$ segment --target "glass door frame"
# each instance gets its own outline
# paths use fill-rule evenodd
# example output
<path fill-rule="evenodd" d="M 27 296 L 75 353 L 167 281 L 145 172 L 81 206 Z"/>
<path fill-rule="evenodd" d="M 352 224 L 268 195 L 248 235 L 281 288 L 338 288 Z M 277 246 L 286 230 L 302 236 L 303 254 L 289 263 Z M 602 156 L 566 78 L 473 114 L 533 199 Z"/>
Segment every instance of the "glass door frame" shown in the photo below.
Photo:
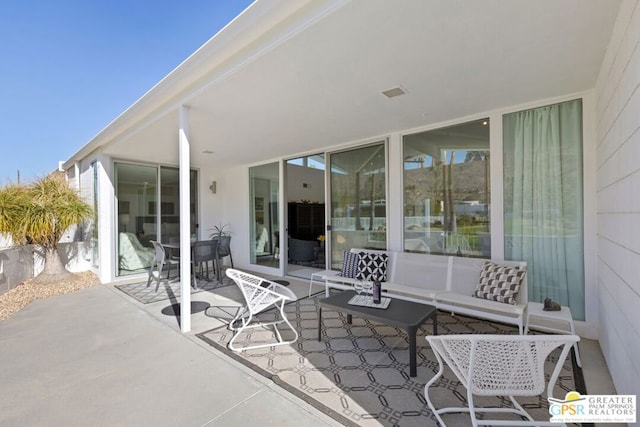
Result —
<path fill-rule="evenodd" d="M 277 263 L 259 263 L 255 245 L 257 241 L 258 229 L 256 222 L 256 195 L 255 180 L 269 181 L 264 189 L 260 197 L 262 205 L 260 211 L 262 215 L 262 219 L 268 219 L 269 225 L 262 224 L 260 234 L 264 233 L 268 236 L 267 241 L 270 250 L 270 254 L 260 254 L 272 259 L 275 258 L 275 243 L 272 232 L 282 230 L 283 218 L 282 202 L 283 198 L 283 171 L 282 160 L 274 160 L 267 162 L 254 164 L 247 166 L 247 180 L 248 198 L 247 202 L 248 212 L 248 242 L 249 256 L 248 260 L 252 270 L 258 273 L 273 275 L 283 275 L 283 266 L 280 258 Z M 278 169 L 277 175 L 278 183 L 274 183 L 274 180 L 264 179 L 264 177 L 257 177 L 253 175 L 257 170 L 259 173 L 261 167 L 268 167 L 276 165 Z M 277 201 L 278 205 L 277 210 L 273 209 L 272 202 Z M 272 216 L 274 213 L 277 217 L 277 221 L 274 223 Z M 278 229 L 272 228 L 274 224 L 277 224 Z M 282 254 L 283 249 L 280 245 L 279 249 Z M 283 241 L 280 233 L 280 243 Z M 273 192 L 277 189 L 277 195 Z"/>
<path fill-rule="evenodd" d="M 155 199 L 155 212 L 149 216 L 148 206 L 142 206 L 138 216 L 143 217 L 154 216 L 155 232 L 157 241 L 162 241 L 163 237 L 162 228 L 161 205 L 162 201 L 162 168 L 179 170 L 179 166 L 157 163 L 149 163 L 118 159 L 113 159 L 111 163 L 112 168 L 112 172 L 114 204 L 112 213 L 113 223 L 113 239 L 114 243 L 112 275 L 116 279 L 129 276 L 121 274 L 119 264 L 119 208 L 118 204 L 119 196 L 119 177 L 117 165 L 154 168 L 155 170 L 155 191 L 153 196 Z M 190 201 L 194 206 L 195 212 L 191 212 L 191 217 L 189 221 L 194 223 L 196 236 L 199 231 L 199 221 L 200 197 L 199 193 L 200 169 L 191 166 L 190 171 L 190 180 L 193 175 L 193 192 L 195 199 Z M 139 275 L 148 274 L 144 272 L 140 273 L 137 272 L 130 275 L 132 277 Z M 132 226 L 136 227 L 135 222 Z"/>
<path fill-rule="evenodd" d="M 287 185 L 287 170 L 289 161 L 297 159 L 322 155 L 324 161 L 323 180 L 322 180 L 324 199 L 323 201 L 325 214 L 324 225 L 324 236 L 326 237 L 328 233 L 328 211 L 327 160 L 328 153 L 325 151 L 316 151 L 311 153 L 283 158 L 281 164 L 281 184 L 280 193 L 282 194 L 280 206 L 280 220 L 279 225 L 280 229 L 286 232 L 280 234 L 280 239 L 279 243 L 280 251 L 280 271 L 283 276 L 289 275 L 288 249 L 289 223 L 289 217 L 288 202 L 290 190 Z M 324 269 L 326 269 L 329 261 L 326 255 L 330 253 L 328 247 L 329 239 L 325 239 L 324 243 L 325 261 Z M 283 254 L 287 254 L 283 260 Z"/>
<path fill-rule="evenodd" d="M 333 207 L 331 194 L 332 190 L 331 181 L 331 174 L 332 156 L 338 154 L 357 150 L 382 144 L 385 158 L 384 159 L 385 175 L 384 179 L 386 208 L 385 211 L 385 222 L 387 226 L 384 243 L 385 249 L 388 249 L 390 240 L 389 233 L 391 226 L 390 221 L 389 190 L 390 186 L 389 153 L 389 137 L 383 137 L 374 139 L 364 143 L 343 148 L 336 150 L 325 152 L 325 162 L 326 166 L 325 177 L 326 218 L 326 243 L 325 247 L 327 267 L 328 270 L 333 269 L 333 262 L 332 258 L 333 250 L 333 216 L 330 216 L 333 211 Z M 373 210 L 373 201 L 371 207 Z"/>

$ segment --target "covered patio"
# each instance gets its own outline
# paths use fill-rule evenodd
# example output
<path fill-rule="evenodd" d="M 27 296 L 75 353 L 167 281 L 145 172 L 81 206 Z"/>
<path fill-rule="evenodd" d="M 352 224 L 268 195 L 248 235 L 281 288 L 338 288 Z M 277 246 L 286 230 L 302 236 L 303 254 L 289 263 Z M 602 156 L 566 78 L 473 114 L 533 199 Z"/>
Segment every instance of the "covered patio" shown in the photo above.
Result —
<path fill-rule="evenodd" d="M 505 168 L 502 159 L 506 114 L 577 100 L 581 103 L 583 196 L 582 200 L 582 316 L 576 324 L 580 336 L 600 342 L 619 394 L 637 393 L 638 363 L 634 356 L 640 333 L 633 328 L 621 335 L 617 325 L 639 325 L 636 307 L 640 301 L 638 290 L 632 285 L 638 256 L 633 237 L 640 232 L 633 219 L 638 207 L 629 205 L 638 171 L 623 161 L 637 153 L 638 106 L 637 33 L 640 11 L 637 1 L 565 0 L 540 4 L 504 1 L 470 2 L 381 1 L 353 2 L 341 0 L 282 2 L 259 0 L 212 38 L 62 165 L 70 178 L 94 203 L 100 214 L 91 234 L 93 267 L 104 283 L 131 281 L 144 278 L 144 271 L 122 274 L 118 249 L 119 235 L 136 223 L 139 239 L 172 234 L 185 249 L 194 233 L 198 239 L 207 239 L 215 225 L 228 224 L 233 234 L 232 251 L 237 268 L 275 277 L 287 276 L 287 256 L 273 257 L 271 266 L 256 263 L 256 231 L 272 202 L 271 220 L 277 227 L 280 253 L 287 254 L 286 211 L 288 189 L 285 185 L 287 161 L 322 154 L 327 160 L 323 181 L 327 218 L 327 264 L 339 253 L 337 236 L 331 234 L 334 218 L 331 172 L 341 154 L 372 146 L 380 156 L 370 159 L 369 177 L 384 170 L 383 200 L 372 183 L 368 203 L 371 219 L 366 241 L 393 251 L 406 251 L 404 163 L 409 136 L 471 122 L 489 126 L 488 158 L 490 193 L 488 248 L 481 251 L 494 259 L 504 259 L 509 250 L 505 246 Z M 197 326 L 202 313 L 191 314 L 189 251 L 181 251 L 180 330 L 205 332 Z M 132 174 L 125 183 L 117 172 L 129 165 L 148 170 L 150 179 Z M 375 205 L 384 206 L 384 224 L 373 229 Z M 609 210 L 624 214 L 626 229 L 617 228 Z M 256 178 L 270 184 L 258 201 Z M 132 203 L 123 204 L 124 186 L 131 185 Z M 146 188 L 152 188 L 157 199 L 146 199 Z M 164 197 L 174 197 L 177 202 L 161 203 Z M 258 174 L 269 166 L 269 177 Z M 460 249 L 457 241 L 447 246 Z"/>
<path fill-rule="evenodd" d="M 406 334 L 396 328 L 357 317 L 348 325 L 345 314 L 330 310 L 325 311 L 322 331 L 323 341 L 317 341 L 317 300 L 324 297 L 324 291 L 317 289 L 315 294 L 308 296 L 308 282 L 288 277 L 289 287 L 299 299 L 287 304 L 285 311 L 299 333 L 298 341 L 288 345 L 251 350 L 240 353 L 230 351 L 227 346 L 232 334 L 227 325 L 243 301 L 238 288 L 234 285 L 192 293 L 192 334 L 188 334 L 189 339 L 198 341 L 232 363 L 245 368 L 313 408 L 327 415 L 341 425 L 358 426 L 398 425 L 402 426 L 437 425 L 423 398 L 424 384 L 435 375 L 438 365 L 424 338 L 432 333 L 430 324 L 419 329 L 418 336 L 418 376 L 409 377 L 408 346 Z M 575 356 L 571 355 L 564 365 L 553 394 L 560 397 L 572 390 L 596 394 L 615 393 L 608 370 L 596 341 L 584 339 L 580 342 L 582 369 L 576 364 Z M 439 334 L 477 333 L 482 334 L 517 334 L 517 327 L 441 312 L 438 317 Z M 158 322 L 174 330 L 179 331 L 180 319 L 175 312 L 175 304 L 179 299 L 169 293 L 164 294 L 166 299 L 144 304 L 118 292 Z M 464 401 L 465 389 L 450 372 L 435 391 L 437 401 L 458 404 Z M 545 396 L 521 399 L 528 411 L 537 419 L 546 419 L 548 407 Z M 271 340 L 272 332 L 265 329 L 242 335 L 241 339 L 253 344 Z M 468 425 L 468 415 L 461 414 L 446 417 L 451 424 Z M 499 399 L 484 398 L 480 404 L 501 406 L 509 404 Z M 275 315 L 272 310 L 260 317 L 267 322 Z M 553 366 L 554 352 L 548 365 L 549 374 Z"/>
<path fill-rule="evenodd" d="M 110 285 L 95 286 L 75 293 L 36 301 L 0 325 L 0 334 L 3 338 L 0 354 L 4 366 L 0 396 L 4 406 L 0 414 L 0 425 L 86 425 L 86 419 L 100 419 L 104 424 L 173 426 L 177 424 L 222 426 L 246 424 L 256 424 L 339 426 L 344 424 L 240 362 L 228 357 L 194 334 L 180 334 L 176 317 L 162 314 L 162 309 L 170 305 L 170 300 L 144 305 Z M 609 381 L 605 365 L 594 341 L 582 340 L 581 347 L 588 390 L 607 392 L 602 386 Z M 193 331 L 206 332 L 219 326 L 214 319 L 201 312 L 193 315 Z M 193 299 L 229 305 L 236 297 L 202 293 Z M 429 379 L 421 375 L 418 380 L 423 382 Z"/>

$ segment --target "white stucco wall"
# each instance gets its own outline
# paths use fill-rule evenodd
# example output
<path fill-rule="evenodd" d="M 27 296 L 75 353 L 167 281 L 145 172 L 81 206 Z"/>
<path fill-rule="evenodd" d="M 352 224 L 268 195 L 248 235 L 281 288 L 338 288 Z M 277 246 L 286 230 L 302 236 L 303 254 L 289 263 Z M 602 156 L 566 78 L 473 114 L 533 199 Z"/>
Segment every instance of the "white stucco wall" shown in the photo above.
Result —
<path fill-rule="evenodd" d="M 618 393 L 623 394 L 640 394 L 640 287 L 640 186 L 640 0 L 625 0 L 622 5 L 600 72 L 596 88 L 597 102 L 597 163 L 598 263 L 599 341 Z"/>
<path fill-rule="evenodd" d="M 213 226 L 228 225 L 226 229 L 233 234 L 234 230 L 230 228 L 230 221 L 225 213 L 228 209 L 229 201 L 229 187 L 233 185 L 233 178 L 228 175 L 227 171 L 218 168 L 214 169 L 203 168 L 198 170 L 199 187 L 198 202 L 199 211 L 198 234 L 198 238 L 203 239 L 208 239 L 213 232 Z M 212 193 L 209 187 L 214 180 L 216 183 L 216 194 Z"/>

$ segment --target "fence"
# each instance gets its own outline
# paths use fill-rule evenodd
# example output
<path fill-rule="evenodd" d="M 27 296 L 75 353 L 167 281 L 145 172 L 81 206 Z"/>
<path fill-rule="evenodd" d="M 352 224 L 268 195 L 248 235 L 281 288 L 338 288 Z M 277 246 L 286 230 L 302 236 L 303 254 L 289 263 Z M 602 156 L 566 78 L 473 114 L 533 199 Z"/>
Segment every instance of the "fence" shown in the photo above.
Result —
<path fill-rule="evenodd" d="M 33 276 L 34 266 L 33 247 L 30 245 L 26 246 L 13 247 L 0 250 L 0 294 L 4 293 L 14 288 L 19 284 Z"/>

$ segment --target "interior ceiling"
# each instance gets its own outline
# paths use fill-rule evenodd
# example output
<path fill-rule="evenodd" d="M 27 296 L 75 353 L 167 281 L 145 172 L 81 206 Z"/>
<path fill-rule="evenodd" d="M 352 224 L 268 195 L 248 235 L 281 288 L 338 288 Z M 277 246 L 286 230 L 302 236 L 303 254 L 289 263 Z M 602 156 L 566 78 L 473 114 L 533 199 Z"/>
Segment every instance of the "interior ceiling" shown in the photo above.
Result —
<path fill-rule="evenodd" d="M 350 2 L 256 59 L 204 89 L 189 100 L 191 164 L 197 167 L 218 167 L 292 156 L 332 146 L 476 114 L 507 106 L 588 90 L 594 86 L 619 5 L 617 0 L 548 0 L 534 1 L 489 0 L 477 1 L 410 0 L 401 1 L 368 0 Z M 107 149 L 114 157 L 173 164 L 178 162 L 177 109 L 172 110 Z M 388 99 L 381 92 L 401 85 L 407 94 Z"/>

